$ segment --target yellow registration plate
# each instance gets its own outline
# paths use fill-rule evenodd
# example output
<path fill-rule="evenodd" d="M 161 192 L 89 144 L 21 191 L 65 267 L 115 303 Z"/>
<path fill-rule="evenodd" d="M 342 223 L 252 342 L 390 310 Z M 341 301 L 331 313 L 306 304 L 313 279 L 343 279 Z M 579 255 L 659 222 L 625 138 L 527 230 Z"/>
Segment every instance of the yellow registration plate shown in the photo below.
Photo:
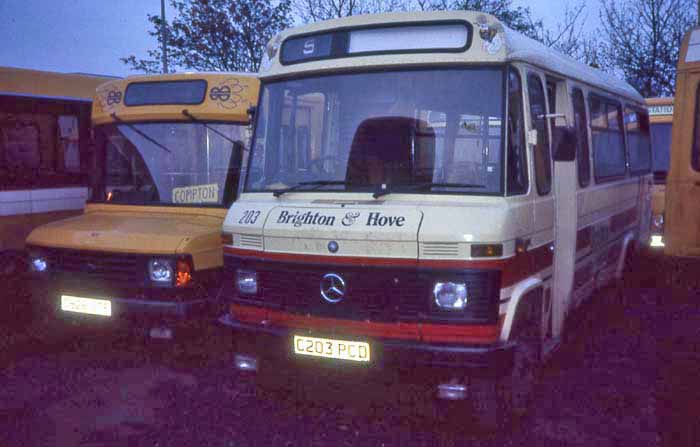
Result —
<path fill-rule="evenodd" d="M 370 348 L 369 344 L 365 342 L 361 342 L 330 339 L 294 335 L 294 354 L 302 355 L 360 362 L 370 362 Z"/>
<path fill-rule="evenodd" d="M 64 311 L 103 316 L 111 316 L 112 314 L 111 301 L 100 299 L 78 297 L 66 295 L 61 295 L 61 310 Z"/>

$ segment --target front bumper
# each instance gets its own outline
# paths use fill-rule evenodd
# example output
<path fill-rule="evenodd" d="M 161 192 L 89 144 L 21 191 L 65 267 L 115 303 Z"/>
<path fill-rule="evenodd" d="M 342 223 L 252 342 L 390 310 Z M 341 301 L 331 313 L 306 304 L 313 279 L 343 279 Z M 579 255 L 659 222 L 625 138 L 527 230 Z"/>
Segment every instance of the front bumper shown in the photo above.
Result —
<path fill-rule="evenodd" d="M 321 369 L 342 375 L 397 375 L 401 383 L 424 383 L 428 380 L 440 383 L 454 379 L 465 380 L 472 378 L 493 378 L 508 374 L 512 368 L 515 343 L 498 343 L 481 346 L 477 345 L 442 344 L 400 340 L 371 338 L 327 333 L 311 330 L 304 330 L 248 324 L 238 321 L 228 313 L 219 319 L 220 323 L 235 330 L 235 353 L 257 357 L 260 371 L 266 369 L 273 372 L 280 371 L 297 375 Z M 344 361 L 295 355 L 293 351 L 293 334 L 368 342 L 372 353 L 369 365 Z"/>
<path fill-rule="evenodd" d="M 212 322 L 222 309 L 212 299 L 219 289 L 201 289 L 187 293 L 178 292 L 179 296 L 169 300 L 167 290 L 156 290 L 157 294 L 149 296 L 148 291 L 131 292 L 127 290 L 120 290 L 110 285 L 92 281 L 58 281 L 32 278 L 32 296 L 34 303 L 35 313 L 45 313 L 66 323 L 80 326 L 116 329 L 147 329 L 157 327 L 182 328 L 206 322 Z M 111 316 L 104 316 L 61 311 L 61 295 L 67 295 L 85 298 L 105 299 L 111 301 Z"/>

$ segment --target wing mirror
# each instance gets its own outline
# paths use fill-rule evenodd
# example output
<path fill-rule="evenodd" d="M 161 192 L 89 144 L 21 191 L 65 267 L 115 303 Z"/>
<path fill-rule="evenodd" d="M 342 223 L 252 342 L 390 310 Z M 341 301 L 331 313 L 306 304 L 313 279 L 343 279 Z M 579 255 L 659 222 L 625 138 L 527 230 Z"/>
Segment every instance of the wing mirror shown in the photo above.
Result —
<path fill-rule="evenodd" d="M 555 127 L 553 132 L 554 148 L 554 152 L 553 157 L 554 161 L 565 162 L 573 161 L 576 159 L 577 139 L 577 134 L 574 128 L 570 127 Z"/>

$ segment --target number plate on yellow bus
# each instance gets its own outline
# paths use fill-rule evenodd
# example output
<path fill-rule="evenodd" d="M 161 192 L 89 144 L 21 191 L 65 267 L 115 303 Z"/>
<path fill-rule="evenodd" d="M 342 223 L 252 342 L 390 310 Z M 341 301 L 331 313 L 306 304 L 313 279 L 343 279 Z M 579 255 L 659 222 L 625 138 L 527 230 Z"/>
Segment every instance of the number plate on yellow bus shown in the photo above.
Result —
<path fill-rule="evenodd" d="M 111 316 L 112 312 L 111 305 L 111 301 L 100 299 L 78 297 L 66 295 L 61 295 L 61 310 L 63 311 L 102 316 Z"/>
<path fill-rule="evenodd" d="M 302 355 L 335 359 L 362 362 L 370 362 L 370 347 L 368 343 L 352 341 L 300 336 L 294 335 L 294 353 L 298 355 Z"/>

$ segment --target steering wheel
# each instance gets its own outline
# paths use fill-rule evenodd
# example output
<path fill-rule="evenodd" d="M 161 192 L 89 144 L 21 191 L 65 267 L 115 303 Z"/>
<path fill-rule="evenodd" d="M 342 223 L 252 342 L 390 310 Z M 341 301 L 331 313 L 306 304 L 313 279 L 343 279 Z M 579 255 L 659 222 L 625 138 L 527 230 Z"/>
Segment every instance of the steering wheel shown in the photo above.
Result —
<path fill-rule="evenodd" d="M 328 171 L 324 167 L 324 163 L 327 161 L 331 161 L 333 164 L 333 171 L 339 164 L 337 158 L 333 156 L 325 156 L 318 158 L 311 161 L 308 166 L 309 171 L 315 174 L 324 174 L 329 175 L 333 173 Z"/>

